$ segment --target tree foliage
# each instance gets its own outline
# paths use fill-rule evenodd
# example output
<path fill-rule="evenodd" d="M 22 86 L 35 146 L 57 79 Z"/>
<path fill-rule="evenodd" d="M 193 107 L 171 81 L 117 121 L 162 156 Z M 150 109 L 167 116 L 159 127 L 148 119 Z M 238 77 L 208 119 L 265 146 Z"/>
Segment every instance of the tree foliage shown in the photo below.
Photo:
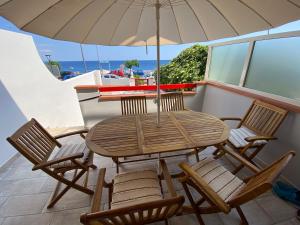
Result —
<path fill-rule="evenodd" d="M 47 65 L 52 66 L 57 66 L 60 70 L 61 68 L 61 66 L 59 62 L 58 61 L 54 61 L 50 60 L 50 61 L 46 63 Z"/>
<path fill-rule="evenodd" d="M 139 67 L 139 61 L 135 59 L 136 60 L 131 60 L 125 61 L 124 65 L 125 65 L 126 68 L 131 69 L 133 68 L 131 67 Z"/>
<path fill-rule="evenodd" d="M 161 66 L 161 70 L 160 75 L 161 79 L 161 83 L 165 84 L 172 83 L 190 83 L 190 82 L 202 80 L 204 77 L 206 65 L 208 48 L 206 46 L 202 46 L 198 44 L 184 50 L 168 64 Z M 158 73 L 155 71 L 155 75 Z"/>

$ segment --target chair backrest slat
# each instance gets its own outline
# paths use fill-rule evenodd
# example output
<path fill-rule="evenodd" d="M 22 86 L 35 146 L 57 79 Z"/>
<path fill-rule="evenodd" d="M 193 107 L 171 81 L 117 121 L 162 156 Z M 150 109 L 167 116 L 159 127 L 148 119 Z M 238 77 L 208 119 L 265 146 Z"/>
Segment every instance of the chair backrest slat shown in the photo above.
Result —
<path fill-rule="evenodd" d="M 7 139 L 17 150 L 34 164 L 38 164 L 43 161 L 47 160 L 47 159 L 55 147 L 61 145 L 38 123 L 35 119 L 31 119 L 31 120 L 18 129 L 12 136 L 7 138 Z"/>
<path fill-rule="evenodd" d="M 145 114 L 147 113 L 147 109 L 146 96 L 130 96 L 126 97 L 121 97 L 121 107 L 122 115 L 130 115 L 141 114 Z"/>
<path fill-rule="evenodd" d="M 177 92 L 173 93 L 169 93 L 163 94 L 161 96 L 161 102 L 162 110 L 163 112 L 176 111 L 184 110 L 184 105 L 183 96 L 182 92 Z"/>
<path fill-rule="evenodd" d="M 278 160 L 267 167 L 257 174 L 252 176 L 246 184 L 241 190 L 229 203 L 231 205 L 240 205 L 255 198 L 256 197 L 270 189 L 272 186 L 272 184 L 275 180 L 281 173 L 295 154 L 295 152 L 290 151 Z"/>
<path fill-rule="evenodd" d="M 184 197 L 182 196 L 141 204 L 130 206 L 126 208 L 122 208 L 109 210 L 106 211 L 87 214 L 81 217 L 81 222 L 86 225 L 96 224 L 111 225 L 140 225 L 152 223 L 158 221 L 162 221 L 171 217 L 179 213 L 181 209 L 184 202 Z"/>
<path fill-rule="evenodd" d="M 287 114 L 287 111 L 283 109 L 270 104 L 268 104 L 257 100 L 255 101 L 254 101 L 241 123 L 240 126 L 244 126 L 255 132 L 259 135 L 261 135 L 272 136 L 276 131 L 280 125 L 283 121 Z"/>

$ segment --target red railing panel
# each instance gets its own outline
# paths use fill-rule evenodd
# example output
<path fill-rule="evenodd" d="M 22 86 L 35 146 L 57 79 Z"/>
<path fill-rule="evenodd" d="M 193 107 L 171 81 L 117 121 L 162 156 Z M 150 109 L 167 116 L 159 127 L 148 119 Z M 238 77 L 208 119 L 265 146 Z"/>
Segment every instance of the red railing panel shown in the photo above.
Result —
<path fill-rule="evenodd" d="M 140 90 L 149 91 L 154 91 L 158 88 L 157 87 L 156 85 L 149 85 L 147 86 L 100 86 L 98 90 L 101 92 L 105 92 L 122 91 L 142 91 Z M 161 84 L 160 87 L 161 90 L 166 90 L 181 89 L 190 88 L 194 88 L 198 85 L 194 83 L 184 83 L 182 84 Z"/>

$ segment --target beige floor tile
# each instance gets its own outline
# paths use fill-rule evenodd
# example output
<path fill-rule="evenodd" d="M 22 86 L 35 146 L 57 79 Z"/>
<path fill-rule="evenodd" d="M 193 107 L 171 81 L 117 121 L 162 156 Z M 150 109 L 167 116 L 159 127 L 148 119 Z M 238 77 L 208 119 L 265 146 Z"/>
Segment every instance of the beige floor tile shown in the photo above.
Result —
<path fill-rule="evenodd" d="M 289 221 L 291 221 L 293 225 L 300 225 L 300 219 L 296 218 L 294 218 Z"/>
<path fill-rule="evenodd" d="M 274 225 L 295 225 L 290 221 L 282 221 L 284 222 L 277 223 Z"/>
<path fill-rule="evenodd" d="M 196 216 L 192 214 L 191 215 L 187 215 L 174 217 L 169 220 L 170 224 L 173 225 L 180 225 L 195 224 L 195 225 L 199 224 Z M 221 219 L 218 214 L 212 214 L 208 215 L 202 215 L 202 217 L 206 225 L 223 225 L 223 223 Z"/>
<path fill-rule="evenodd" d="M 293 207 L 274 195 L 267 195 L 263 197 L 256 200 L 259 205 L 263 208 L 272 219 L 274 223 L 280 223 L 278 222 L 286 221 L 295 217 L 296 215 L 297 210 Z"/>
<path fill-rule="evenodd" d="M 53 192 L 57 184 L 57 180 L 53 179 L 55 178 L 49 177 L 45 179 L 40 191 L 41 193 L 48 192 Z"/>
<path fill-rule="evenodd" d="M 21 195 L 36 194 L 40 193 L 43 185 L 47 178 L 48 177 L 44 176 L 42 177 L 30 179 L 20 180 L 14 183 L 13 187 L 12 188 L 12 193 L 15 193 L 15 195 Z"/>
<path fill-rule="evenodd" d="M 3 170 L 0 171 L 0 225 L 20 224 L 21 225 L 33 225 L 37 224 L 42 225 L 55 225 L 80 224 L 79 218 L 81 213 L 90 212 L 91 197 L 81 192 L 71 189 L 56 205 L 53 209 L 47 209 L 46 206 L 51 193 L 55 189 L 56 181 L 41 171 L 33 172 L 31 169 L 32 165 L 25 157 L 20 156 Z M 269 225 L 277 223 L 277 225 L 299 225 L 300 223 L 295 217 L 296 210 L 281 200 L 273 196 L 271 191 L 259 197 L 256 201 L 246 204 L 242 207 L 250 225 Z M 109 183 L 116 173 L 115 165 L 110 158 L 95 155 L 94 161 L 98 169 L 90 172 L 89 183 L 90 188 L 95 188 L 98 174 L 99 168 L 103 167 L 107 168 L 106 173 L 106 181 Z M 219 214 L 204 215 L 203 218 L 207 225 L 238 225 L 240 221 L 237 214 L 234 209 L 229 215 Z M 128 171 L 145 169 L 149 168 L 153 169 L 157 169 L 157 160 L 125 164 L 120 167 L 120 171 Z M 187 215 L 170 219 L 170 225 L 195 225 L 199 223 L 194 215 Z M 180 171 L 178 164 L 183 161 L 187 161 L 184 155 L 183 157 L 171 158 L 166 159 L 167 164 L 171 173 L 176 173 Z M 107 210 L 108 206 L 108 190 L 104 189 L 101 207 L 102 210 Z M 70 138 L 62 139 L 60 143 L 76 143 L 83 140 L 77 136 Z M 174 184 L 179 195 L 186 196 L 181 184 L 175 180 Z M 200 153 L 200 157 L 211 154 L 214 148 L 209 148 Z M 187 158 L 189 164 L 195 163 L 195 157 L 191 156 Z M 230 167 L 230 163 L 224 161 L 224 165 Z M 167 197 L 168 195 L 166 188 L 163 181 L 164 189 Z M 163 225 L 164 221 L 160 223 L 155 223 L 152 225 Z M 243 176 L 246 174 L 243 170 L 239 175 Z M 187 197 L 185 204 L 189 204 Z M 70 177 L 71 173 L 66 175 Z M 193 196 L 197 194 L 192 192 Z"/>
<path fill-rule="evenodd" d="M 9 196 L 11 192 L 11 186 L 13 181 L 1 180 L 0 181 L 0 196 Z"/>
<path fill-rule="evenodd" d="M 53 219 L 50 225 L 83 225 L 80 222 L 80 214 L 82 213 L 75 212 L 77 213 L 65 212 L 58 212 L 53 214 Z"/>
<path fill-rule="evenodd" d="M 46 204 L 48 199 L 49 199 L 50 193 L 45 193 L 41 194 L 29 195 L 13 197 L 9 197 L 1 207 L 0 210 L 0 217 L 17 216 L 22 215 L 35 214 L 42 213 L 42 210 Z"/>
<path fill-rule="evenodd" d="M 53 208 L 49 209 L 45 206 L 43 210 L 43 212 L 50 212 L 61 211 L 65 210 L 81 208 L 85 207 L 89 207 L 91 203 L 92 198 L 93 197 L 89 195 L 82 192 L 78 191 L 74 189 L 70 189 L 59 201 Z M 92 188 L 94 187 L 90 187 L 88 188 Z"/>
<path fill-rule="evenodd" d="M 9 171 L 5 176 L 4 175 L 2 180 L 13 180 L 28 179 L 44 177 L 48 176 L 47 174 L 41 171 L 32 171 L 32 170 L 29 166 L 28 168 L 26 167 L 27 168 L 22 168 L 18 169 L 14 168 L 9 168 Z"/>
<path fill-rule="evenodd" d="M 233 210 L 228 214 L 220 213 L 218 214 L 220 217 L 224 225 L 239 225 L 240 223 L 240 219 L 238 215 L 235 210 Z"/>
<path fill-rule="evenodd" d="M 151 225 L 165 225 L 165 222 L 164 221 L 160 221 L 160 222 L 151 223 Z M 172 225 L 170 222 L 168 223 L 171 225 Z"/>
<path fill-rule="evenodd" d="M 25 167 L 30 168 L 34 167 L 33 166 L 33 164 L 31 162 L 21 155 L 19 155 L 17 159 L 16 157 L 16 161 L 15 159 L 9 166 L 8 164 L 8 168 L 20 168 L 20 169 Z"/>
<path fill-rule="evenodd" d="M 271 218 L 255 201 L 251 201 L 251 202 L 245 204 L 241 207 L 250 225 L 269 225 L 273 224 L 273 222 Z M 230 225 L 239 224 L 240 220 L 240 218 L 236 210 L 232 208 L 232 210 L 228 215 L 221 213 L 220 214 L 221 217 L 225 225 Z"/>
<path fill-rule="evenodd" d="M 9 173 L 14 170 L 17 170 L 14 168 L 4 168 L 6 169 L 2 168 L 1 167 L 0 174 L 0 181 L 4 180 L 4 179 L 7 175 Z"/>
<path fill-rule="evenodd" d="M 48 225 L 50 224 L 52 219 L 52 215 L 50 214 L 37 214 L 35 215 L 20 216 L 14 217 L 9 217 L 5 219 L 2 225 Z"/>
<path fill-rule="evenodd" d="M 7 199 L 7 197 L 0 197 L 0 207 L 4 204 Z"/>

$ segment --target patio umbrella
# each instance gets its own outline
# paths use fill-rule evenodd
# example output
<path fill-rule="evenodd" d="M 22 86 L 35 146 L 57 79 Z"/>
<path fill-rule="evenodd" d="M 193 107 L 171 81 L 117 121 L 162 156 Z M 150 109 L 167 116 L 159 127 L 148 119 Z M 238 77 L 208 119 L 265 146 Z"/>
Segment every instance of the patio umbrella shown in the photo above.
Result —
<path fill-rule="evenodd" d="M 272 28 L 292 21 L 300 19 L 300 0 L 25 0 L 0 0 L 0 15 L 11 21 L 23 30 L 52 38 L 89 44 L 138 46 L 145 45 L 157 45 L 157 89 L 158 99 L 157 103 L 158 113 L 158 126 L 159 124 L 160 100 L 160 45 L 188 43 L 213 40 L 223 38 L 236 36 L 248 33 Z"/>

